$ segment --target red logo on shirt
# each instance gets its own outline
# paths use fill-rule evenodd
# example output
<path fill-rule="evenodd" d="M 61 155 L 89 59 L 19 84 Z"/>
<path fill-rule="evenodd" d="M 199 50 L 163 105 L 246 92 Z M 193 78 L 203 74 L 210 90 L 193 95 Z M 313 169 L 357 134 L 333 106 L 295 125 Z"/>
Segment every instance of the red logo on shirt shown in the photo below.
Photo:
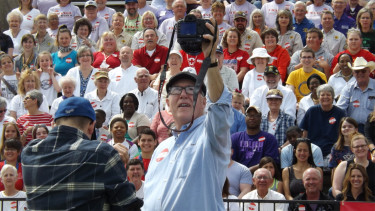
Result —
<path fill-rule="evenodd" d="M 135 125 L 135 123 L 133 122 L 129 122 L 128 126 L 129 128 L 133 128 Z"/>
<path fill-rule="evenodd" d="M 305 206 L 304 205 L 300 205 L 298 208 L 299 211 L 305 211 Z"/>
<path fill-rule="evenodd" d="M 257 76 L 257 80 L 260 81 L 264 80 L 263 79 L 263 76 L 258 74 Z"/>
<path fill-rule="evenodd" d="M 329 120 L 329 124 L 335 124 L 336 123 L 336 119 L 333 117 L 332 116 Z"/>
<path fill-rule="evenodd" d="M 100 137 L 101 142 L 102 141 L 106 141 L 107 139 L 107 135 L 106 134 L 102 134 Z"/>
<path fill-rule="evenodd" d="M 353 102 L 353 106 L 356 108 L 358 108 L 360 106 L 360 102 L 357 100 Z"/>
<path fill-rule="evenodd" d="M 285 50 L 286 49 L 290 48 L 290 43 L 285 43 L 284 46 Z"/>
<path fill-rule="evenodd" d="M 236 58 L 236 59 L 240 61 L 241 60 L 244 58 L 241 56 Z"/>
<path fill-rule="evenodd" d="M 248 209 L 251 210 L 255 210 L 256 206 L 257 205 L 253 202 L 252 201 L 249 205 Z"/>
<path fill-rule="evenodd" d="M 266 138 L 263 136 L 262 136 L 257 140 L 260 142 L 264 142 Z"/>
<path fill-rule="evenodd" d="M 97 107 L 97 104 L 95 102 L 91 102 L 92 107 L 95 108 Z"/>
<path fill-rule="evenodd" d="M 166 148 L 162 150 L 160 154 L 156 157 L 156 162 L 160 162 L 161 161 L 167 156 L 169 152 L 168 148 Z"/>
<path fill-rule="evenodd" d="M 121 80 L 121 76 L 116 76 L 116 81 L 120 81 Z"/>
<path fill-rule="evenodd" d="M 67 58 L 66 61 L 66 63 L 71 63 L 72 61 L 72 59 L 71 58 Z"/>

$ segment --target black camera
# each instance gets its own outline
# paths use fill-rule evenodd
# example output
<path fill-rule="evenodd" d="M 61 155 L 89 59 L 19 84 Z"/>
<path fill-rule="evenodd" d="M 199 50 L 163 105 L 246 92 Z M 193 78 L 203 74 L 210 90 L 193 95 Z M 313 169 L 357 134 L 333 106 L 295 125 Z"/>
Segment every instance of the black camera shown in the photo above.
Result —
<path fill-rule="evenodd" d="M 184 20 L 179 20 L 177 24 L 177 40 L 183 50 L 189 54 L 193 55 L 197 55 L 201 53 L 202 51 L 202 43 L 205 42 L 209 42 L 209 40 L 203 38 L 204 33 L 205 34 L 210 34 L 212 35 L 211 31 L 205 26 L 205 23 L 209 23 L 212 24 L 210 20 L 206 19 L 197 19 L 194 15 L 190 14 L 185 16 Z"/>

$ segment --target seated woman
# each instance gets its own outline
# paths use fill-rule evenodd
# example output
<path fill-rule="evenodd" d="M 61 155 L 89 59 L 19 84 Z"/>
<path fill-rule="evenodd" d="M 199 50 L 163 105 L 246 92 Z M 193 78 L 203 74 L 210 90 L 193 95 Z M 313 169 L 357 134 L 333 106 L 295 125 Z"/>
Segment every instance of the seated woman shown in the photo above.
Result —
<path fill-rule="evenodd" d="M 356 20 L 357 28 L 361 31 L 362 39 L 362 45 L 363 49 L 365 49 L 374 54 L 375 52 L 375 31 L 373 28 L 372 19 L 373 21 L 373 14 L 369 9 L 363 8 L 358 12 Z"/>
<path fill-rule="evenodd" d="M 17 190 L 23 190 L 24 188 L 22 172 L 22 166 L 20 162 L 18 162 L 18 160 L 22 150 L 22 143 L 17 139 L 12 139 L 9 139 L 4 142 L 4 147 L 1 152 L 2 156 L 4 157 L 4 161 L 0 161 L 0 169 L 1 169 L 7 164 L 12 166 L 16 168 L 18 175 L 14 185 Z M 0 191 L 2 191 L 5 189 L 5 185 L 2 181 L 2 183 L 0 183 Z"/>
<path fill-rule="evenodd" d="M 272 63 L 273 60 L 271 56 L 268 54 L 266 49 L 262 48 L 255 48 L 252 55 L 247 61 L 250 65 L 254 65 L 256 67 L 255 68 L 247 72 L 244 78 L 242 86 L 242 93 L 245 97 L 245 100 L 247 104 L 249 104 L 249 100 L 255 89 L 261 86 L 266 84 L 263 77 L 264 76 L 264 72 L 267 65 Z"/>
<path fill-rule="evenodd" d="M 93 55 L 93 61 L 92 66 L 95 68 L 100 68 L 100 70 L 107 71 L 107 72 L 121 65 L 121 62 L 119 58 L 119 53 L 116 41 L 116 38 L 113 32 L 104 32 L 101 37 L 99 43 L 99 51 L 95 52 Z"/>
<path fill-rule="evenodd" d="M 72 49 L 77 51 L 81 46 L 86 46 L 90 48 L 92 52 L 96 52 L 96 45 L 92 40 L 88 38 L 92 31 L 92 26 L 90 21 L 86 18 L 81 18 L 75 22 L 73 30 L 74 34 L 72 37 L 71 41 L 71 45 Z"/>
<path fill-rule="evenodd" d="M 307 86 L 311 93 L 305 96 L 301 99 L 299 103 L 299 107 L 297 113 L 297 124 L 299 125 L 302 121 L 303 117 L 304 117 L 307 110 L 311 107 L 319 104 L 319 98 L 317 94 L 317 88 L 321 85 L 326 83 L 320 76 L 316 74 L 312 74 L 307 80 Z"/>
<path fill-rule="evenodd" d="M 115 35 L 118 49 L 120 49 L 125 46 L 131 46 L 133 42 L 132 41 L 133 36 L 125 31 L 124 28 L 125 22 L 124 24 L 125 18 L 122 12 L 116 12 L 116 13 L 112 15 L 112 26 L 111 26 L 113 34 Z"/>
<path fill-rule="evenodd" d="M 361 165 L 353 163 L 349 165 L 349 169 L 347 170 L 343 184 L 343 188 L 342 193 L 341 193 L 336 196 L 336 200 L 341 201 L 353 201 L 370 202 L 374 201 L 374 198 L 371 191 L 368 186 L 369 184 L 369 178 L 367 174 L 366 169 L 362 166 Z"/>
<path fill-rule="evenodd" d="M 8 123 L 4 123 L 2 131 L 2 133 L 0 145 L 0 152 L 4 151 L 5 144 L 4 144 L 6 140 L 15 139 L 20 140 L 21 136 L 17 125 L 16 122 L 6 122 Z M 1 159 L 1 160 L 5 160 L 5 159 L 4 155 L 0 153 Z"/>
<path fill-rule="evenodd" d="M 36 42 L 36 53 L 38 54 L 44 51 L 46 51 L 50 53 L 53 53 L 57 51 L 57 46 L 53 45 L 54 41 L 54 38 L 53 38 L 48 34 L 47 29 L 47 20 L 48 22 L 47 16 L 43 14 L 39 14 L 34 20 L 34 24 L 36 29 L 36 34 L 34 34 L 34 35 Z"/>
<path fill-rule="evenodd" d="M 257 32 L 259 35 L 260 37 L 264 30 L 265 30 L 268 28 L 265 24 L 264 16 L 262 11 L 259 9 L 254 9 L 250 15 L 249 28 Z"/>
<path fill-rule="evenodd" d="M 237 73 L 237 77 L 240 84 L 242 84 L 244 77 L 248 70 L 248 65 L 246 61 L 248 60 L 249 56 L 249 54 L 245 51 L 240 49 L 241 45 L 241 35 L 239 31 L 234 27 L 232 27 L 225 32 L 222 42 L 224 58 L 223 65 L 233 69 Z"/>
<path fill-rule="evenodd" d="M 30 33 L 30 31 L 22 28 L 20 27 L 23 21 L 23 15 L 20 13 L 16 11 L 14 11 L 7 14 L 7 21 L 9 26 L 9 30 L 4 31 L 4 35 L 5 34 L 11 37 L 13 44 L 14 48 L 13 49 L 13 56 L 16 56 L 21 53 L 21 40 L 23 36 L 24 35 Z"/>
<path fill-rule="evenodd" d="M 333 196 L 335 197 L 341 193 L 342 193 L 343 187 L 344 176 L 349 169 L 350 164 L 355 163 L 353 164 L 358 164 L 366 168 L 366 171 L 369 178 L 369 182 L 368 186 L 373 193 L 375 193 L 375 164 L 368 159 L 369 148 L 368 147 L 369 143 L 365 136 L 359 133 L 357 133 L 352 136 L 350 147 L 355 156 L 353 160 L 346 161 L 342 161 L 337 167 L 333 176 L 332 191 Z"/>
<path fill-rule="evenodd" d="M 5 165 L 4 165 L 1 171 L 0 175 L 2 183 L 0 184 L 4 185 L 4 189 L 0 193 L 0 199 L 5 198 L 3 199 L 10 198 L 26 198 L 26 193 L 17 189 L 16 188 L 17 182 L 20 175 L 18 175 L 17 170 L 14 166 L 7 164 Z M 15 206 L 18 210 L 26 210 L 26 205 L 27 207 L 26 201 L 2 201 L 0 205 L 3 209 L 4 210 L 13 210 Z"/>
<path fill-rule="evenodd" d="M 44 139 L 48 136 L 49 132 L 49 131 L 48 127 L 44 124 L 36 124 L 38 125 L 34 125 L 32 132 L 32 138 L 35 139 Z"/>
<path fill-rule="evenodd" d="M 305 192 L 305 188 L 302 181 L 303 172 L 307 169 L 315 166 L 313 159 L 311 147 L 310 140 L 306 138 L 298 138 L 294 148 L 293 161 L 293 166 L 283 169 L 282 175 L 284 190 L 284 195 L 287 200 L 291 200 L 295 197 L 301 193 Z M 323 176 L 322 168 L 316 167 L 321 173 Z"/>
<path fill-rule="evenodd" d="M 282 45 L 276 44 L 279 42 L 278 38 L 278 34 L 276 30 L 274 29 L 267 29 L 262 33 L 261 38 L 263 42 L 268 53 L 273 59 L 272 65 L 276 67 L 279 71 L 281 76 L 282 82 L 285 83 L 286 82 L 287 74 L 287 69 L 291 60 L 288 51 L 281 46 Z"/>
<path fill-rule="evenodd" d="M 352 136 L 354 133 L 358 132 L 358 124 L 353 118 L 349 117 L 345 117 L 341 119 L 339 127 L 339 136 L 337 141 L 333 146 L 331 150 L 329 163 L 328 167 L 332 169 L 332 180 L 334 173 L 335 169 L 342 161 L 346 161 L 354 159 L 354 155 L 350 148 L 350 144 Z"/>
<path fill-rule="evenodd" d="M 293 28 L 293 18 L 292 13 L 288 10 L 281 10 L 277 13 L 276 22 L 276 26 L 279 33 L 278 40 L 278 44 L 288 51 L 289 55 L 291 56 L 297 51 L 302 49 L 303 45 L 301 37 L 299 33 L 294 31 Z"/>
<path fill-rule="evenodd" d="M 118 143 L 120 143 L 126 147 L 128 148 L 129 158 L 129 159 L 133 159 L 138 154 L 138 150 L 137 145 L 131 142 L 130 140 L 126 139 L 125 135 L 127 134 L 128 129 L 128 125 L 126 120 L 120 117 L 116 117 L 114 118 L 113 118 L 110 124 L 110 131 L 112 135 L 112 139 L 108 140 L 108 144 L 112 145 L 112 146 Z"/>
<path fill-rule="evenodd" d="M 63 76 L 59 81 L 59 85 L 61 88 L 62 92 L 62 96 L 60 97 L 59 97 L 53 101 L 51 107 L 50 114 L 54 117 L 60 103 L 64 100 L 68 98 L 73 96 L 75 89 L 76 85 L 76 81 L 75 78 L 68 76 Z"/>
<path fill-rule="evenodd" d="M 283 95 L 281 91 L 277 89 L 270 89 L 266 95 L 267 102 L 269 109 L 268 113 L 262 115 L 262 120 L 260 125 L 261 131 L 266 131 L 271 134 L 274 135 L 278 143 L 278 147 L 282 148 L 288 144 L 288 142 L 284 143 L 286 139 L 286 135 L 285 130 L 290 127 L 294 125 L 294 118 L 286 113 L 280 109 L 283 99 Z"/>
<path fill-rule="evenodd" d="M 348 64 L 349 62 L 352 66 L 353 61 L 352 57 L 348 54 L 346 53 L 342 53 L 338 58 L 338 60 L 339 72 L 336 73 L 329 78 L 328 83 L 330 85 L 333 87 L 336 94 L 335 98 L 337 101 L 339 97 L 342 89 L 348 84 L 356 80 L 353 76 L 352 71 L 349 67 Z"/>
<path fill-rule="evenodd" d="M 34 70 L 36 69 L 37 61 L 37 55 L 34 51 L 34 47 L 36 46 L 36 42 L 34 36 L 30 34 L 26 34 L 21 38 L 22 53 L 15 58 L 15 68 L 16 72 L 22 72 L 27 68 Z"/>

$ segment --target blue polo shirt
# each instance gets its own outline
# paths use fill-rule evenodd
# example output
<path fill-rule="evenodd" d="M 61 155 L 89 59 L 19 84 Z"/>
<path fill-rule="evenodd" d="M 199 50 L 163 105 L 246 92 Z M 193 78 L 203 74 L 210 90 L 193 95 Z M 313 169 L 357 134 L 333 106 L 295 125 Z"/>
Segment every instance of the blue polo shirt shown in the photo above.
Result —
<path fill-rule="evenodd" d="M 342 33 L 346 36 L 347 36 L 347 31 L 351 28 L 355 27 L 356 25 L 355 20 L 351 18 L 344 14 L 343 13 L 340 20 L 335 17 L 334 18 L 334 29 Z"/>
<path fill-rule="evenodd" d="M 302 39 L 303 45 L 304 47 L 306 44 L 306 35 L 308 30 L 315 27 L 314 23 L 313 22 L 309 20 L 305 17 L 301 23 L 297 23 L 294 17 L 293 22 L 294 31 L 298 32 L 300 35 Z"/>

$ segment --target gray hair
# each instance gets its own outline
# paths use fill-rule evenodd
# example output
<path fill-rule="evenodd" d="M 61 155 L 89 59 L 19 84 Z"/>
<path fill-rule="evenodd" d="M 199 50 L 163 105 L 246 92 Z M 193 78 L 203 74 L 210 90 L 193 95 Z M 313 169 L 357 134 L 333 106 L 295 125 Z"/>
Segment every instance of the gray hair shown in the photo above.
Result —
<path fill-rule="evenodd" d="M 253 178 L 255 178 L 260 171 L 264 171 L 265 170 L 269 176 L 271 178 L 272 178 L 272 174 L 271 173 L 268 169 L 264 168 L 258 168 L 254 173 Z"/>
<path fill-rule="evenodd" d="M 7 101 L 4 97 L 0 97 L 0 108 L 7 108 Z"/>
<path fill-rule="evenodd" d="M 260 28 L 261 28 L 262 32 L 265 27 L 265 23 L 264 16 L 263 12 L 259 9 L 254 9 L 250 15 L 249 25 L 251 29 L 254 29 L 255 28 L 253 20 L 253 16 L 256 14 L 261 14 L 263 18 L 263 21 Z"/>
<path fill-rule="evenodd" d="M 303 178 L 304 180 L 305 176 L 308 172 L 309 171 L 313 171 L 318 175 L 321 180 L 322 178 L 321 172 L 317 169 L 315 168 L 310 168 L 306 169 L 303 173 Z"/>
<path fill-rule="evenodd" d="M 62 87 L 64 84 L 69 83 L 73 84 L 75 88 L 76 86 L 76 82 L 75 78 L 74 78 L 70 76 L 64 76 L 60 78 L 59 82 L 59 86 Z"/>
<path fill-rule="evenodd" d="M 17 169 L 13 166 L 9 164 L 5 164 L 2 168 L 0 174 L 0 178 L 1 176 L 2 180 L 5 173 L 8 169 L 12 170 L 13 172 L 16 177 L 18 176 Z"/>
<path fill-rule="evenodd" d="M 94 59 L 93 54 L 91 50 L 92 49 L 87 46 L 86 45 L 82 46 L 77 50 L 77 61 L 79 65 L 79 59 L 82 55 L 84 53 L 87 51 L 90 53 L 91 57 L 91 60 L 93 63 Z"/>
<path fill-rule="evenodd" d="M 299 5 L 302 5 L 306 11 L 307 7 L 305 3 L 301 1 L 299 1 L 295 3 L 294 6 L 295 7 Z"/>
<path fill-rule="evenodd" d="M 335 95 L 334 90 L 329 84 L 324 84 L 320 85 L 317 89 L 317 95 L 320 96 L 320 93 L 323 92 L 330 92 L 333 98 L 334 98 Z"/>
<path fill-rule="evenodd" d="M 15 11 L 13 11 L 9 13 L 8 14 L 6 18 L 6 19 L 9 25 L 10 21 L 10 19 L 13 17 L 18 17 L 21 25 L 23 21 L 23 17 L 19 12 Z"/>
<path fill-rule="evenodd" d="M 179 0 L 182 1 L 185 7 L 186 8 L 187 8 L 187 4 L 185 0 Z M 176 2 L 180 1 L 178 0 L 174 1 L 173 0 L 172 7 L 173 8 L 175 6 Z"/>
<path fill-rule="evenodd" d="M 375 5 L 375 0 L 370 0 L 365 6 L 365 8 L 370 9 L 370 5 L 371 7 L 374 3 Z"/>
<path fill-rule="evenodd" d="M 29 96 L 33 99 L 36 99 L 37 101 L 37 105 L 39 109 L 40 106 L 43 102 L 43 94 L 38 90 L 34 90 L 36 89 L 32 90 L 28 92 L 27 92 L 25 96 Z"/>
<path fill-rule="evenodd" d="M 145 70 L 147 71 L 148 75 L 149 73 L 150 75 L 149 70 L 147 70 L 148 69 L 141 67 L 143 68 L 138 68 L 136 71 L 136 76 L 135 76 L 137 79 L 137 74 L 142 71 Z"/>

